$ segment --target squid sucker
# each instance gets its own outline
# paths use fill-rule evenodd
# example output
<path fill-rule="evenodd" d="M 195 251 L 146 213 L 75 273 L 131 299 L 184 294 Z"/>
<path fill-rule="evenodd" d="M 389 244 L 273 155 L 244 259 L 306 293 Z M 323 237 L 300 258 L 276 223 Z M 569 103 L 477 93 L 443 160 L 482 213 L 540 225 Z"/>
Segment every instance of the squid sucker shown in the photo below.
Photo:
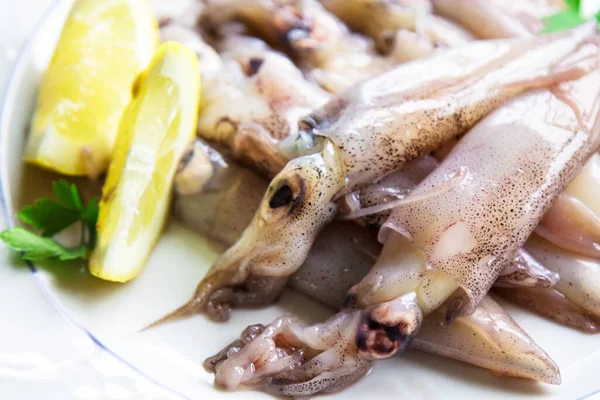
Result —
<path fill-rule="evenodd" d="M 447 50 L 424 60 L 409 62 L 388 73 L 362 82 L 336 97 L 301 121 L 300 130 L 306 137 L 313 138 L 313 144 L 306 147 L 308 154 L 290 161 L 272 181 L 252 222 L 237 242 L 223 254 L 200 284 L 196 292 L 197 308 L 200 312 L 210 306 L 212 294 L 219 290 L 242 291 L 249 276 L 289 277 L 303 263 L 317 235 L 336 215 L 336 199 L 375 181 L 430 152 L 443 143 L 463 133 L 500 104 L 526 90 L 581 76 L 598 63 L 597 47 L 591 40 L 595 28 L 590 24 L 572 31 L 521 41 L 506 40 L 475 43 L 456 49 Z M 458 164 L 448 175 L 455 174 L 460 169 Z M 219 297 L 219 302 L 225 309 L 229 308 Z M 472 176 L 466 169 L 465 180 Z M 225 318 L 227 312 L 218 314 Z"/>

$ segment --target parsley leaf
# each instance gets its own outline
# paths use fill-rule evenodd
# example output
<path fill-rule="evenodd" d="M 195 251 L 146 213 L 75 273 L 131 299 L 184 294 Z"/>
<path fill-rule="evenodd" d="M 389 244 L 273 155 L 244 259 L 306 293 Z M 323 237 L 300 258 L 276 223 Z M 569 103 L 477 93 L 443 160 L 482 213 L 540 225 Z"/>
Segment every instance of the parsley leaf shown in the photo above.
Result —
<path fill-rule="evenodd" d="M 76 186 L 61 180 L 53 183 L 53 191 L 57 201 L 48 199 L 37 199 L 33 205 L 26 206 L 17 213 L 17 217 L 40 232 L 42 237 L 21 227 L 13 227 L 0 233 L 0 238 L 13 249 L 22 252 L 23 259 L 32 260 L 37 260 L 49 258 L 57 258 L 62 261 L 86 257 L 88 251 L 94 247 L 96 236 L 96 223 L 98 216 L 98 198 L 93 198 L 85 206 Z M 66 248 L 50 237 L 79 221 L 82 227 L 81 242 L 77 248 Z"/>
<path fill-rule="evenodd" d="M 43 236 L 52 236 L 68 227 L 79 220 L 79 213 L 75 210 L 71 210 L 52 200 L 46 199 L 39 199 L 32 205 L 26 206 L 17 213 L 18 218 L 27 224 L 33 226 L 36 230 L 40 230 Z"/>
<path fill-rule="evenodd" d="M 543 20 L 544 24 L 544 27 L 540 33 L 551 33 L 574 28 L 586 22 L 587 20 L 581 16 L 581 0 L 564 0 L 568 7 L 568 8 L 554 15 L 548 17 Z M 600 24 L 600 11 L 595 17 L 598 23 Z"/>
<path fill-rule="evenodd" d="M 559 13 L 546 18 L 544 20 L 545 26 L 541 33 L 551 33 L 573 28 L 576 27 L 585 22 L 585 21 L 580 15 L 578 10 L 569 9 Z"/>
<path fill-rule="evenodd" d="M 27 260 L 38 260 L 57 257 L 60 260 L 70 260 L 78 258 L 84 258 L 86 253 L 87 248 L 81 246 L 75 249 L 70 249 L 66 248 L 52 239 L 39 236 L 23 228 L 17 227 L 13 227 L 0 233 L 0 238 L 8 244 L 13 249 L 22 252 L 22 257 Z"/>
<path fill-rule="evenodd" d="M 566 3 L 568 7 L 575 10 L 579 10 L 580 8 L 580 0 L 564 0 L 564 3 Z"/>
<path fill-rule="evenodd" d="M 79 192 L 77 188 L 74 184 L 69 185 L 66 181 L 60 180 L 53 183 L 53 191 L 55 196 L 62 205 L 69 209 L 78 211 L 79 213 L 83 212 L 84 208 Z"/>

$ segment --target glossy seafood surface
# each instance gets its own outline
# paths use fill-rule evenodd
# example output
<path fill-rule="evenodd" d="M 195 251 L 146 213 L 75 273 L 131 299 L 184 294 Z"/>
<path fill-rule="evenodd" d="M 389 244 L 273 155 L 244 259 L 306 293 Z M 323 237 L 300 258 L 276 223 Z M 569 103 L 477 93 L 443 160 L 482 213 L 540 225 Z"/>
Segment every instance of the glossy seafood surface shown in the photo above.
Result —
<path fill-rule="evenodd" d="M 389 72 L 355 85 L 310 115 L 306 120 L 307 127 L 317 136 L 323 136 L 334 142 L 341 151 L 349 191 L 365 183 L 377 180 L 410 161 L 421 157 L 446 142 L 463 134 L 483 117 L 507 100 L 530 88 L 550 85 L 554 82 L 570 78 L 578 78 L 597 65 L 597 48 L 584 43 L 592 37 L 594 27 L 589 25 L 576 30 L 555 35 L 548 35 L 526 40 L 507 40 L 476 42 L 454 49 L 450 49 L 427 58 L 406 63 Z M 559 63 L 564 59 L 565 65 Z"/>
<path fill-rule="evenodd" d="M 559 12 L 567 6 L 563 0 L 531 0 L 525 1 L 503 0 L 432 0 L 435 11 L 440 14 L 456 21 L 473 32 L 478 38 L 487 39 L 506 37 L 527 37 L 539 33 L 543 28 L 543 19 Z"/>
<path fill-rule="evenodd" d="M 498 373 L 524 377 L 555 383 L 559 378 L 557 368 L 542 350 L 537 347 L 514 323 L 491 298 L 487 298 L 473 315 L 459 318 L 451 325 L 441 326 L 439 322 L 444 313 L 436 313 L 426 318 L 422 327 L 411 346 L 430 353 L 452 358 L 493 370 Z M 334 222 L 321 233 L 301 269 L 290 278 L 289 285 L 298 290 L 336 309 L 340 308 L 349 288 L 356 283 L 366 274 L 381 250 L 374 230 L 364 228 L 352 222 Z M 195 231 L 221 241 L 226 244 L 231 244 L 241 236 L 240 223 L 249 224 L 267 182 L 252 172 L 222 157 L 214 170 L 218 179 L 211 179 L 202 191 L 195 194 L 177 196 L 176 211 L 179 217 Z M 395 180 L 389 179 L 386 186 L 380 181 L 370 193 L 408 193 L 421 178 L 417 170 L 408 169 L 406 177 L 399 174 Z M 214 150 L 198 145 L 196 151 L 203 151 L 213 155 Z M 515 275 L 513 269 L 503 273 L 508 277 Z M 237 213 L 228 207 L 237 203 Z M 515 263 L 527 264 L 520 258 Z M 421 168 L 432 164 L 430 159 Z"/>
<path fill-rule="evenodd" d="M 299 291 L 335 309 L 335 315 L 311 326 L 292 315 L 283 315 L 268 324 L 249 325 L 232 343 L 205 361 L 204 367 L 215 375 L 215 384 L 228 390 L 257 389 L 280 396 L 303 398 L 343 390 L 371 371 L 378 361 L 400 354 L 409 347 L 486 368 L 498 374 L 560 384 L 559 367 L 487 292 L 495 294 L 556 321 L 593 334 L 600 323 L 600 241 L 597 198 L 600 193 L 600 95 L 600 44 L 594 22 L 555 34 L 542 34 L 545 18 L 565 9 L 563 0 L 387 0 L 206 0 L 187 6 L 185 14 L 165 14 L 161 19 L 162 39 L 184 42 L 198 54 L 204 86 L 197 133 L 207 142 L 195 142 L 183 158 L 175 180 L 175 213 L 187 226 L 229 247 L 200 283 L 189 302 L 150 326 L 201 312 L 216 321 L 227 321 L 233 308 L 259 307 L 275 302 L 287 286 Z"/>
<path fill-rule="evenodd" d="M 534 92 L 516 99 L 494 112 L 468 133 L 444 160 L 439 168 L 425 179 L 410 195 L 415 196 L 441 184 L 462 170 L 464 179 L 444 193 L 395 209 L 379 234 L 382 241 L 393 230 L 405 236 L 425 254 L 429 268 L 440 270 L 459 283 L 470 299 L 471 304 L 462 304 L 467 313 L 489 289 L 507 262 L 525 242 L 559 192 L 578 171 L 583 162 L 590 154 L 595 138 L 590 136 L 586 126 L 581 126 L 575 109 L 548 90 Z M 547 109 L 556 110 L 552 115 L 548 116 Z"/>

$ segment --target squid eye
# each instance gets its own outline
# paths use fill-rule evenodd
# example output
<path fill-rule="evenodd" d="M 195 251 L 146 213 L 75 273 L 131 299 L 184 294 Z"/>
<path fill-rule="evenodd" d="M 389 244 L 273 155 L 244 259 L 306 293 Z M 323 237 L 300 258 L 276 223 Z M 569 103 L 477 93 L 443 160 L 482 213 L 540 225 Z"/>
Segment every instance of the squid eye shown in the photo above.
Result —
<path fill-rule="evenodd" d="M 264 62 L 264 59 L 256 57 L 251 57 L 246 67 L 246 75 L 250 77 L 256 75 L 259 71 Z"/>
<path fill-rule="evenodd" d="M 269 204 L 270 208 L 275 209 L 289 204 L 293 200 L 293 196 L 292 189 L 288 185 L 284 185 L 277 190 L 271 198 Z"/>

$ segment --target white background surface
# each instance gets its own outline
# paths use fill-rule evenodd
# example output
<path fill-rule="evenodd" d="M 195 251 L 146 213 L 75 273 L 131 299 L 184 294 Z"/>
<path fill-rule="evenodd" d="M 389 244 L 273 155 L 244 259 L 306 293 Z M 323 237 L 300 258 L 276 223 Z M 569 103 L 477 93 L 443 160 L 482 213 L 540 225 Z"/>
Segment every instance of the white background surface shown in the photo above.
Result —
<path fill-rule="evenodd" d="M 8 254 L 4 245 L 0 243 L 0 399 L 20 400 L 117 399 L 174 399 L 172 395 L 166 393 L 136 374 L 111 356 L 106 354 L 86 336 L 68 323 L 48 301 L 25 266 L 18 268 L 8 266 Z M 56 0 L 0 0 L 0 97 L 4 91 L 10 70 L 29 34 L 47 9 Z M 0 215 L 0 230 L 5 228 Z M 600 395 L 593 398 L 600 400 Z"/>

